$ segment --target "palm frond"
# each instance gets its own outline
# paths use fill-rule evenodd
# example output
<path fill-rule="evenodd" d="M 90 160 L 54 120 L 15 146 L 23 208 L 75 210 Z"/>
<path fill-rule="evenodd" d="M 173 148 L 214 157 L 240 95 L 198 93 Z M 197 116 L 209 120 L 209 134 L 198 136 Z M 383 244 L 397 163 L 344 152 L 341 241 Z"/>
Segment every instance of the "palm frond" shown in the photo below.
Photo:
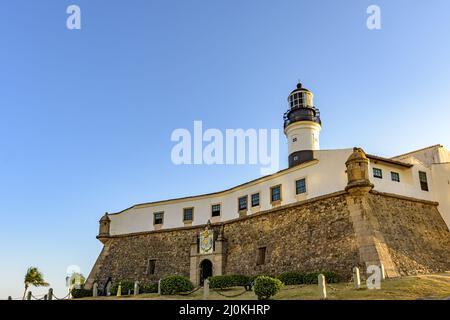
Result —
<path fill-rule="evenodd" d="M 49 282 L 48 284 L 44 279 L 43 274 L 35 267 L 29 267 L 27 271 L 25 276 L 24 279 L 25 288 L 26 288 L 31 285 L 36 287 L 45 286 L 49 286 Z"/>

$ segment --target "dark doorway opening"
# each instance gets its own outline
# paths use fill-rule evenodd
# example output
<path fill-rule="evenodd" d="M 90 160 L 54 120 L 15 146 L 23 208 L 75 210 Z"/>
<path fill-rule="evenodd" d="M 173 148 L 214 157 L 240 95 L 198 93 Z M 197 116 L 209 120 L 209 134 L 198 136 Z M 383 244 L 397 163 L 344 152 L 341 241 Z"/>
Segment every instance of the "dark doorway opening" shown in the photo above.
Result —
<path fill-rule="evenodd" d="M 211 276 L 212 276 L 212 263 L 210 260 L 206 259 L 202 261 L 200 265 L 200 285 L 202 285 L 204 284 L 204 280 Z"/>

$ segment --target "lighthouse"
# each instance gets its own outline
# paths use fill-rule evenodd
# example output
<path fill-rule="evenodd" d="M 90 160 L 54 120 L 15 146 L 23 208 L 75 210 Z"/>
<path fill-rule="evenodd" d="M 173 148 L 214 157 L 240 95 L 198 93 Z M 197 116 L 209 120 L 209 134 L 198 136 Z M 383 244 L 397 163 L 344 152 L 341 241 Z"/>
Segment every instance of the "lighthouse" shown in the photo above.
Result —
<path fill-rule="evenodd" d="M 313 150 L 320 150 L 319 139 L 321 128 L 320 111 L 314 106 L 313 99 L 313 93 L 307 89 L 302 87 L 300 82 L 295 89 L 288 95 L 288 110 L 284 115 L 284 132 L 288 141 L 289 167 L 291 167 L 313 159 L 314 157 Z"/>

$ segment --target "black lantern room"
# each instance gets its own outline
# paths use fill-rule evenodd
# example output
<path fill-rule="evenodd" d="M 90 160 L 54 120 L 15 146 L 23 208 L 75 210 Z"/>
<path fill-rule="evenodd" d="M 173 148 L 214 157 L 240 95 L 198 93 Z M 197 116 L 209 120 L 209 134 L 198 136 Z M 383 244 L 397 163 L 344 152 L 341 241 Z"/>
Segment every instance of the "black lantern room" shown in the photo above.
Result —
<path fill-rule="evenodd" d="M 302 87 L 302 83 L 298 83 L 296 89 L 291 92 L 288 98 L 289 109 L 284 115 L 284 128 L 295 122 L 300 121 L 312 121 L 321 124 L 320 113 L 318 109 L 314 107 L 313 100 L 313 94 L 307 89 Z"/>

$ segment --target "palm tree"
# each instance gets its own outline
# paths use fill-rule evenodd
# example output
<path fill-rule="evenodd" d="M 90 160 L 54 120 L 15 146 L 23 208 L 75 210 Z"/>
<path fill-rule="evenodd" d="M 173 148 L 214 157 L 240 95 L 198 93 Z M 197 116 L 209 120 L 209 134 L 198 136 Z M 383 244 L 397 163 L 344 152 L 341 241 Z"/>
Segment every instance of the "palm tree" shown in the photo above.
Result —
<path fill-rule="evenodd" d="M 25 289 L 23 297 L 23 301 L 24 300 L 28 289 L 30 285 L 37 287 L 44 286 L 49 286 L 49 284 L 48 283 L 44 281 L 43 274 L 35 267 L 30 267 L 28 269 L 24 279 L 24 283 Z"/>

